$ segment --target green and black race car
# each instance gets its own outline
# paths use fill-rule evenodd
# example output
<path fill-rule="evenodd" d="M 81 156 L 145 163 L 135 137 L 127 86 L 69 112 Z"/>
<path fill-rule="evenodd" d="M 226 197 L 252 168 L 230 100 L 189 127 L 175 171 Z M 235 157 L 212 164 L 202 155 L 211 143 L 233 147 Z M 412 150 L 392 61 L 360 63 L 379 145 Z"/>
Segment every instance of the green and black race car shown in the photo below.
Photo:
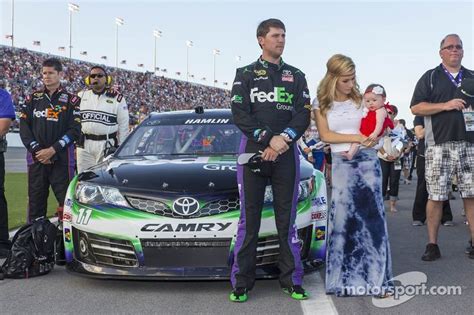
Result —
<path fill-rule="evenodd" d="M 102 163 L 91 169 L 76 176 L 69 186 L 64 208 L 63 227 L 67 266 L 68 270 L 97 277 L 109 278 L 156 279 L 229 279 L 233 254 L 233 250 L 240 210 L 236 173 L 237 153 L 242 134 L 233 123 L 230 110 L 205 110 L 201 111 L 182 111 L 152 114 L 136 128 L 116 152 Z M 300 165 L 300 179 L 296 222 L 301 251 L 301 256 L 307 270 L 312 269 L 325 261 L 327 204 L 324 176 L 318 171 L 314 171 L 310 164 L 302 160 Z M 266 190 L 257 253 L 257 277 L 273 277 L 278 275 L 277 263 L 279 254 L 279 248 L 272 204 L 272 192 L 270 184 Z"/>

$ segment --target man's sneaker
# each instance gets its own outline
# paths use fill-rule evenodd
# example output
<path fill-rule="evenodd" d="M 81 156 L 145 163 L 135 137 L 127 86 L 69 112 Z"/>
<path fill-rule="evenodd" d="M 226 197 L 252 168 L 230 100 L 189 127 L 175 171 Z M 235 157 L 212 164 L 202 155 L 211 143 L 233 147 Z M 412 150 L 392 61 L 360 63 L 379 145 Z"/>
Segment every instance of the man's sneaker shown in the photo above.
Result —
<path fill-rule="evenodd" d="M 308 299 L 309 296 L 305 290 L 299 285 L 294 285 L 294 286 L 286 288 L 283 288 L 283 292 L 291 296 L 293 299 L 298 300 L 304 300 Z"/>
<path fill-rule="evenodd" d="M 423 226 L 424 224 L 423 222 L 418 220 L 414 220 L 412 224 L 414 226 Z"/>
<path fill-rule="evenodd" d="M 450 220 L 447 221 L 443 222 L 445 223 L 442 223 L 443 226 L 447 226 L 449 227 L 454 226 L 454 222 Z"/>
<path fill-rule="evenodd" d="M 248 290 L 245 288 L 237 288 L 233 290 L 229 296 L 230 301 L 235 302 L 246 302 L 248 298 Z"/>
<path fill-rule="evenodd" d="M 428 244 L 427 244 L 425 252 L 422 257 L 421 259 L 424 261 L 433 261 L 440 258 L 441 256 L 439 248 L 437 244 L 430 243 Z"/>

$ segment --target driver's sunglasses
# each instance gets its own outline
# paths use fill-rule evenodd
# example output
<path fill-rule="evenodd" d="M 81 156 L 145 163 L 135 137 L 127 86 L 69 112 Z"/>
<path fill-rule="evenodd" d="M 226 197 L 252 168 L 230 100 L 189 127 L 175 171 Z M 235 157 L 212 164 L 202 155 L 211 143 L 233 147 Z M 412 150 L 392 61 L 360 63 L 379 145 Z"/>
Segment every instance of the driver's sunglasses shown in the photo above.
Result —
<path fill-rule="evenodd" d="M 94 78 L 92 79 L 97 78 L 102 78 L 106 76 L 103 74 L 92 74 L 91 73 L 90 78 Z"/>

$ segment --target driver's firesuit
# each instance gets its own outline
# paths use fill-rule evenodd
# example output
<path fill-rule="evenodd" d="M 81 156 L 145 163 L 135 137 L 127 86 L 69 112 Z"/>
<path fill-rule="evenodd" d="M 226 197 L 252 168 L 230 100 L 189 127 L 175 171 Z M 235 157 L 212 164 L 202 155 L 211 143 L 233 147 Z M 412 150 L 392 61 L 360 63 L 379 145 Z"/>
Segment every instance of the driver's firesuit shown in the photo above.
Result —
<path fill-rule="evenodd" d="M 299 185 L 299 154 L 296 142 L 310 124 L 310 98 L 304 74 L 298 69 L 286 64 L 281 59 L 280 64 L 272 64 L 260 58 L 256 62 L 237 70 L 232 90 L 231 106 L 234 122 L 243 133 L 239 153 L 258 153 L 268 147 L 271 139 L 274 135 L 282 135 L 292 140 L 289 150 L 279 156 L 275 162 L 264 162 L 267 172 L 256 172 L 248 167 L 239 165 L 237 169 L 241 211 L 234 251 L 231 279 L 233 288 L 241 288 L 252 289 L 255 279 L 256 264 L 259 263 L 256 256 L 259 230 L 266 186 L 271 184 L 273 192 L 273 204 L 279 241 L 279 253 L 280 285 L 284 288 L 302 284 L 303 269 L 300 257 L 300 245 L 295 224 Z"/>

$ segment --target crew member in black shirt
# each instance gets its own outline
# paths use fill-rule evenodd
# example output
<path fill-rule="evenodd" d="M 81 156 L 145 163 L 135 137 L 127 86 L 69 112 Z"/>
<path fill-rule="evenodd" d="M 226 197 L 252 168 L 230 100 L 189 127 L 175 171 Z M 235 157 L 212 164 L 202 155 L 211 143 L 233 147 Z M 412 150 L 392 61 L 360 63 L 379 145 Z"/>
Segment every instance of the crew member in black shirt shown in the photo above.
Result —
<path fill-rule="evenodd" d="M 420 116 L 415 116 L 414 123 L 415 134 L 418 139 L 417 157 L 416 158 L 417 186 L 412 212 L 413 221 L 412 226 L 423 226 L 426 220 L 426 207 L 428 199 L 428 194 L 426 186 L 425 173 L 425 159 L 424 118 Z M 450 199 L 443 201 L 441 224 L 445 224 L 447 222 L 452 222 L 453 217 L 449 201 Z"/>
<path fill-rule="evenodd" d="M 81 129 L 80 112 L 80 98 L 76 95 L 66 92 L 60 84 L 60 79 L 62 72 L 62 66 L 59 60 L 52 58 L 44 61 L 42 67 L 43 89 L 33 93 L 22 107 L 20 119 L 20 137 L 27 150 L 28 178 L 28 218 L 29 222 L 46 215 L 47 211 L 47 202 L 50 185 L 59 204 L 58 211 L 58 217 L 62 221 L 62 210 L 68 185 L 75 172 L 74 142 L 79 138 Z"/>
<path fill-rule="evenodd" d="M 424 116 L 425 122 L 425 141 L 426 181 L 429 198 L 426 209 L 429 241 L 421 260 L 432 261 L 442 257 L 437 243 L 438 230 L 441 219 L 443 201 L 448 199 L 449 188 L 453 176 L 457 176 L 460 194 L 463 199 L 472 239 L 474 236 L 474 131 L 470 131 L 466 110 L 472 111 L 472 107 L 460 98 L 453 98 L 456 90 L 464 78 L 474 78 L 474 73 L 461 65 L 463 54 L 463 44 L 458 34 L 449 34 L 441 40 L 439 52 L 442 62 L 439 66 L 426 72 L 417 83 L 411 103 L 411 110 L 414 115 Z M 472 245 L 468 256 L 474 259 L 474 249 Z"/>

